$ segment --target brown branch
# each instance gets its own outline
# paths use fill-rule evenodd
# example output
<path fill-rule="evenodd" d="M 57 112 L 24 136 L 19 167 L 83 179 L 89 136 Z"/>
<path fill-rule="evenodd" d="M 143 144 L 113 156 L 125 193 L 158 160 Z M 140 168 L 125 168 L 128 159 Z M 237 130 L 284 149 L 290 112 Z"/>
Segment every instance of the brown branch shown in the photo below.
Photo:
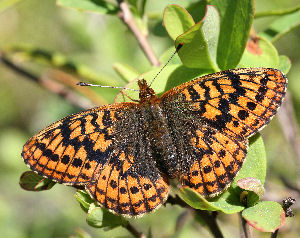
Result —
<path fill-rule="evenodd" d="M 68 89 L 61 84 L 49 79 L 45 76 L 39 76 L 20 66 L 16 64 L 11 60 L 7 57 L 6 57 L 4 53 L 0 52 L 0 62 L 1 62 L 6 66 L 11 69 L 16 73 L 33 81 L 37 83 L 49 91 L 54 93 L 65 99 L 75 106 L 85 109 L 89 108 L 93 106 L 90 102 L 85 99 L 72 91 Z"/>
<path fill-rule="evenodd" d="M 291 145 L 297 156 L 297 160 L 296 162 L 298 166 L 299 170 L 300 168 L 300 144 L 299 129 L 295 117 L 296 119 L 295 114 L 292 103 L 292 100 L 289 92 L 287 92 L 285 99 L 278 113 L 279 123 L 280 121 L 282 131 L 283 131 L 285 137 L 289 144 Z"/>
<path fill-rule="evenodd" d="M 118 0 L 118 3 L 121 10 L 118 15 L 119 17 L 127 26 L 132 32 L 137 40 L 141 48 L 148 59 L 153 66 L 158 66 L 161 64 L 160 63 L 153 50 L 148 40 L 147 35 L 143 34 L 142 32 L 137 25 L 131 12 L 128 5 L 125 1 L 121 0 Z"/>

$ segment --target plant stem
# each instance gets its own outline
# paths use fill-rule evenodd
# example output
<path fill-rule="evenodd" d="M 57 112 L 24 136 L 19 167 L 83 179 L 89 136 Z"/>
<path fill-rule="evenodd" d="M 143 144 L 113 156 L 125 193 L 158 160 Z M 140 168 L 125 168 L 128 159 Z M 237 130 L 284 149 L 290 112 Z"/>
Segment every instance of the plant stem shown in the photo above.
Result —
<path fill-rule="evenodd" d="M 201 210 L 195 210 L 196 214 L 200 216 L 205 222 L 213 236 L 216 238 L 222 238 L 224 237 L 216 221 L 216 217 L 212 214 L 207 211 Z"/>
<path fill-rule="evenodd" d="M 244 238 L 253 238 L 253 235 L 252 230 L 251 230 L 249 225 L 246 220 L 242 217 L 242 213 L 239 213 L 239 214 L 241 225 L 242 230 L 241 231 L 241 237 Z"/>
<path fill-rule="evenodd" d="M 176 195 L 176 197 L 169 196 L 167 200 L 167 203 L 169 203 L 173 205 L 178 205 L 192 210 L 195 214 L 199 216 L 204 220 L 210 231 L 215 238 L 222 238 L 224 237 L 216 221 L 216 214 L 215 212 L 211 213 L 207 211 L 202 210 L 198 210 L 191 207 L 183 201 Z"/>
<path fill-rule="evenodd" d="M 126 226 L 124 226 L 134 237 L 139 238 L 146 238 L 146 235 L 142 234 L 144 233 L 139 232 L 135 229 L 136 228 L 132 226 L 130 222 L 128 222 Z"/>
<path fill-rule="evenodd" d="M 278 234 L 279 229 L 275 230 L 273 233 L 272 231 L 271 238 L 276 238 Z"/>
<path fill-rule="evenodd" d="M 142 33 L 142 32 L 139 28 L 134 20 L 133 16 L 126 2 L 122 0 L 118 0 L 118 3 L 121 10 L 122 11 L 118 14 L 120 19 L 123 21 L 132 32 L 137 40 L 141 48 L 148 59 L 153 66 L 158 66 L 161 64 L 160 63 L 153 50 L 150 44 L 146 35 Z"/>

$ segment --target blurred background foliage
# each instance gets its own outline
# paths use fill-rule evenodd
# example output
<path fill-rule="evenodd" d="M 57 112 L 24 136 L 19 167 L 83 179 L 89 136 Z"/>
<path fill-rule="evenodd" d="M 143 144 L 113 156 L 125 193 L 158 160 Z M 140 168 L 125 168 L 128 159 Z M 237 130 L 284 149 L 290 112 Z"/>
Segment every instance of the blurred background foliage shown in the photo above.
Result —
<path fill-rule="evenodd" d="M 13 72 L 0 63 L 0 226 L 0 237 L 24 238 L 29 237 L 82 237 L 86 231 L 92 237 L 130 237 L 129 232 L 122 228 L 117 228 L 107 232 L 90 227 L 85 222 L 86 217 L 73 196 L 75 191 L 72 187 L 54 186 L 53 190 L 37 193 L 27 192 L 19 187 L 19 176 L 27 169 L 20 155 L 23 145 L 29 137 L 49 124 L 80 109 L 31 81 Z M 59 52 L 75 63 L 87 65 L 102 78 L 111 79 L 113 85 L 120 80 L 112 65 L 118 62 L 128 64 L 139 73 L 149 70 L 151 65 L 138 46 L 135 38 L 123 23 L 117 17 L 77 11 L 57 6 L 55 0 L 42 1 L 38 0 L 23 0 L 0 12 L 0 49 L 7 49 L 16 46 L 40 48 L 55 52 Z M 296 165 L 296 155 L 286 141 L 276 118 L 263 132 L 268 158 L 268 170 L 266 182 L 266 200 L 280 201 L 287 196 L 299 197 L 297 193 L 284 185 L 279 176 L 283 176 L 295 186 L 299 180 L 299 172 Z M 173 237 L 209 237 L 208 231 L 179 207 L 167 205 L 154 213 L 132 221 L 136 228 L 147 234 L 151 225 L 152 237 L 169 237 L 174 235 L 178 215 L 186 216 L 187 220 L 180 232 Z M 292 67 L 288 75 L 290 89 L 298 122 L 300 121 L 300 27 L 273 43 L 279 52 L 291 58 Z M 164 7 L 171 2 L 186 6 L 193 1 L 149 1 L 145 9 L 149 15 L 149 41 L 158 57 L 173 44 L 162 25 L 161 20 Z M 256 0 L 256 12 L 290 8 L 300 3 L 296 0 Z M 219 223 L 225 237 L 239 237 L 238 216 L 220 214 Z M 281 231 L 281 237 L 300 237 L 300 216 L 297 212 L 300 206 L 296 204 L 296 216 L 288 219 Z M 254 20 L 254 30 L 261 31 L 279 17 L 264 17 Z M 25 65 L 37 73 L 44 72 L 47 67 L 36 64 Z M 110 93 L 113 97 L 120 91 L 116 89 L 97 89 L 97 93 Z M 269 237 L 270 234 L 255 232 L 255 237 Z"/>

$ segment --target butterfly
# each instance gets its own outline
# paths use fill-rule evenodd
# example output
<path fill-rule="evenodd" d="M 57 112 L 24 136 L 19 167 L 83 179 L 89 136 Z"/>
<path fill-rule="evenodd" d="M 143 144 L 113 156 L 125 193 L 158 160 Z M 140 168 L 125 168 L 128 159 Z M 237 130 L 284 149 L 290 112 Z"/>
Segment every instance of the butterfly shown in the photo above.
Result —
<path fill-rule="evenodd" d="M 144 79 L 138 81 L 139 89 L 139 101 L 110 104 L 87 110 L 64 118 L 50 125 L 29 139 L 23 148 L 22 156 L 26 164 L 35 172 L 58 183 L 74 186 L 83 186 L 100 205 L 114 213 L 125 216 L 137 216 L 153 211 L 165 202 L 170 191 L 169 180 L 177 177 L 182 187 L 190 187 L 203 196 L 210 197 L 218 195 L 228 187 L 242 166 L 247 153 L 248 138 L 256 133 L 268 123 L 280 107 L 286 91 L 287 79 L 281 71 L 270 68 L 239 68 L 220 72 L 200 77 L 171 89 L 159 97 Z"/>

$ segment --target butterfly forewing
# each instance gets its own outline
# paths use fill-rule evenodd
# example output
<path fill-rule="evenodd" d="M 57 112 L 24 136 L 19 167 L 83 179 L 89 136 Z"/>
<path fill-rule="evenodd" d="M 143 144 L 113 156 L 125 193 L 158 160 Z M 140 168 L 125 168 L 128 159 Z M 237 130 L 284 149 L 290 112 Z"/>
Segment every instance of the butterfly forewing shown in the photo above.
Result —
<path fill-rule="evenodd" d="M 165 93 L 161 98 L 161 103 L 165 110 L 175 138 L 173 142 L 178 144 L 177 148 L 185 153 L 184 158 L 181 162 L 181 178 L 183 186 L 189 186 L 203 195 L 208 195 L 212 196 L 224 190 L 230 184 L 241 167 L 246 156 L 247 146 L 247 138 L 258 131 L 269 122 L 276 112 L 282 102 L 286 89 L 287 83 L 286 78 L 279 70 L 264 68 L 245 68 L 225 71 L 201 77 L 181 85 Z"/>
<path fill-rule="evenodd" d="M 155 167 L 149 153 L 147 155 L 147 144 L 142 137 L 145 133 L 139 133 L 145 129 L 142 125 L 140 116 L 139 107 L 134 103 L 118 103 L 89 110 L 67 117 L 49 126 L 33 137 L 24 145 L 22 155 L 26 164 L 33 170 L 40 174 L 57 182 L 72 185 L 84 185 L 93 197 L 103 206 L 118 214 L 134 216 L 152 211 L 164 202 L 168 193 L 168 184 Z"/>

